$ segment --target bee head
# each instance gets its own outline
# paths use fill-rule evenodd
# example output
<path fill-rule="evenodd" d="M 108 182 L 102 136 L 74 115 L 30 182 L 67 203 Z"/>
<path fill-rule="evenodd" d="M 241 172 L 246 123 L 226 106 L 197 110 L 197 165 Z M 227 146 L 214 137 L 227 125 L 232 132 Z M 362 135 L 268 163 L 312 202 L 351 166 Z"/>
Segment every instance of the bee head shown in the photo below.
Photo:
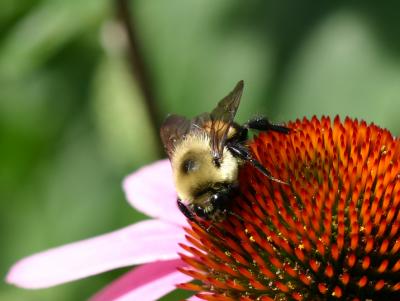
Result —
<path fill-rule="evenodd" d="M 220 183 L 233 182 L 237 180 L 238 164 L 237 160 L 232 156 L 230 152 L 226 150 L 221 158 L 215 158 L 212 153 L 208 136 L 190 135 L 176 147 L 171 161 L 172 165 L 175 185 L 179 198 L 186 201 L 193 202 L 202 199 L 200 192 L 209 190 L 209 188 L 214 187 Z"/>

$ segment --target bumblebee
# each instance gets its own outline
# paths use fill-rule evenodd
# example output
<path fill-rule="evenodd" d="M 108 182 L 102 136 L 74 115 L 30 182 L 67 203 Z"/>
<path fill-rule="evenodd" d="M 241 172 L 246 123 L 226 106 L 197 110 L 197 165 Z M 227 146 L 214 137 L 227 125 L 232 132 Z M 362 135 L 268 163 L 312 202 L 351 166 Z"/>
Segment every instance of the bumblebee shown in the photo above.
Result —
<path fill-rule="evenodd" d="M 274 177 L 265 167 L 252 156 L 250 149 L 246 146 L 249 130 L 268 131 L 275 131 L 286 135 L 291 130 L 284 126 L 272 124 L 264 117 L 254 118 L 242 125 L 235 123 L 234 118 L 240 103 L 244 85 L 243 81 L 239 81 L 233 90 L 217 104 L 216 108 L 209 113 L 204 113 L 190 120 L 182 116 L 176 115 L 169 115 L 163 123 L 160 130 L 161 139 L 171 163 L 176 190 L 178 195 L 177 204 L 181 212 L 189 219 L 193 220 L 195 216 L 209 220 L 221 220 L 225 215 L 232 196 L 232 192 L 238 187 L 238 174 L 240 166 L 247 162 L 251 164 L 269 179 L 281 183 L 286 183 Z"/>

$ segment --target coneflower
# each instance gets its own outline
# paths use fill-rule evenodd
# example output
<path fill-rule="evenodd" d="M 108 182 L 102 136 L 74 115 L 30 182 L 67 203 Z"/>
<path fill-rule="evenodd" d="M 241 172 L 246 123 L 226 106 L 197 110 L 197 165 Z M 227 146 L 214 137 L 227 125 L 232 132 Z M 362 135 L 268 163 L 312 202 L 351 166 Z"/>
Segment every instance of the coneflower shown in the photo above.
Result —
<path fill-rule="evenodd" d="M 400 238 L 399 234 L 400 218 L 399 204 L 400 200 L 400 143 L 390 132 L 375 125 L 347 118 L 342 123 L 337 116 L 332 123 L 329 117 L 315 118 L 287 123 L 293 131 L 288 135 L 273 133 L 261 134 L 252 141 L 250 146 L 255 156 L 276 178 L 286 181 L 288 185 L 272 182 L 249 165 L 242 168 L 240 176 L 240 190 L 233 200 L 225 220 L 215 223 L 199 220 L 190 223 L 186 230 L 187 243 L 181 245 L 186 252 L 180 256 L 188 265 L 179 270 L 196 280 L 191 283 L 179 284 L 181 288 L 195 291 L 200 299 L 211 300 L 400 300 Z"/>

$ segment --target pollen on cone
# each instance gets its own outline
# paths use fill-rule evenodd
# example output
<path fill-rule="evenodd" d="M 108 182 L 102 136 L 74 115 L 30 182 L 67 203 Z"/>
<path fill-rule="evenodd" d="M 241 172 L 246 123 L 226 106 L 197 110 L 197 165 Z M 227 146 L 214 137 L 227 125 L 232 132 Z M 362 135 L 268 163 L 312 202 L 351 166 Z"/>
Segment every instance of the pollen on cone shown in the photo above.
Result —
<path fill-rule="evenodd" d="M 286 134 L 271 132 L 259 134 L 249 145 L 256 159 L 276 178 L 289 184 L 287 185 L 268 179 L 248 163 L 240 169 L 239 181 L 240 187 L 232 196 L 225 218 L 219 221 L 209 221 L 196 218 L 187 230 L 187 242 L 183 249 L 192 256 L 182 255 L 183 259 L 189 266 L 180 270 L 196 279 L 192 284 L 180 285 L 181 288 L 196 291 L 199 299 L 208 300 L 400 300 L 400 143 L 390 132 L 375 125 L 347 118 L 342 122 L 337 116 L 333 121 L 326 117 L 314 118 L 287 123 L 292 132 Z"/>

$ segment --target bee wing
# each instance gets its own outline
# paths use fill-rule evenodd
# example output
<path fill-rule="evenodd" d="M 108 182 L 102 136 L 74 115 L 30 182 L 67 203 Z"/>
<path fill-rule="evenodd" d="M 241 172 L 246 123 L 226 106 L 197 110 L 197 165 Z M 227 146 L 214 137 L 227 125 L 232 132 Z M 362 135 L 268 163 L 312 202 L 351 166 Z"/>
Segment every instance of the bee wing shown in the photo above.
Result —
<path fill-rule="evenodd" d="M 188 119 L 182 116 L 176 115 L 169 115 L 165 120 L 161 126 L 160 131 L 160 136 L 166 152 L 169 158 L 171 158 L 175 147 L 176 143 L 185 137 L 185 136 L 190 130 L 192 122 Z"/>
<path fill-rule="evenodd" d="M 211 138 L 211 146 L 213 153 L 213 157 L 216 159 L 221 159 L 226 140 L 228 132 L 232 124 L 238 108 L 240 103 L 240 100 L 242 95 L 244 84 L 243 79 L 237 83 L 237 84 L 233 90 L 224 98 L 219 102 L 217 106 L 209 115 L 211 122 L 210 136 Z"/>
<path fill-rule="evenodd" d="M 239 81 L 233 90 L 224 98 L 220 101 L 215 109 L 210 113 L 204 113 L 191 120 L 179 115 L 169 115 L 161 126 L 160 135 L 165 149 L 170 159 L 171 158 L 175 147 L 175 144 L 182 139 L 191 131 L 203 131 L 205 130 L 210 133 L 211 147 L 213 153 L 213 157 L 217 159 L 221 158 L 227 135 L 236 114 L 240 101 L 244 85 L 243 81 Z"/>

